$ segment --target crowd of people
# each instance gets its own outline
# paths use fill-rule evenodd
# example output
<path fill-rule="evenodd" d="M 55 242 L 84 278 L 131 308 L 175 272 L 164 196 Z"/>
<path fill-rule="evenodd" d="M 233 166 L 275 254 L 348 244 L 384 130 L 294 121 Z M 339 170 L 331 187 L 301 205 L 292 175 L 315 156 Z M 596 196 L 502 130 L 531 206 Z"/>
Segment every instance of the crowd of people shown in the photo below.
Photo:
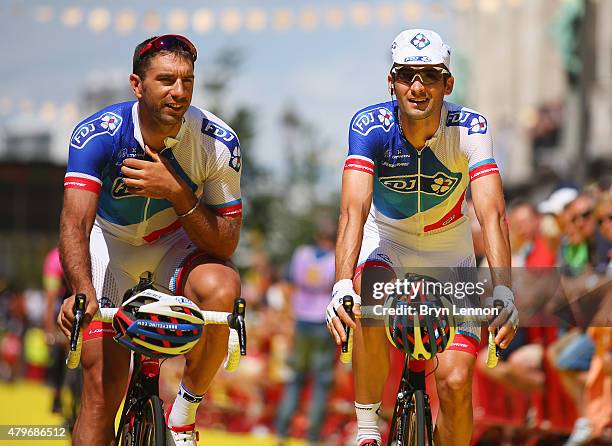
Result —
<path fill-rule="evenodd" d="M 524 201 L 508 202 L 508 216 L 517 299 L 522 325 L 508 349 L 502 351 L 500 364 L 494 369 L 486 368 L 483 361 L 476 371 L 499 386 L 523 392 L 526 398 L 549 391 L 551 371 L 555 373 L 576 414 L 574 426 L 566 445 L 575 446 L 609 435 L 612 421 L 612 331 L 606 318 L 610 308 L 612 260 L 612 197 L 609 185 L 601 183 L 580 190 L 567 186 L 557 189 L 542 203 Z M 249 269 L 243 272 L 243 295 L 248 303 L 248 353 L 236 373 L 221 372 L 206 396 L 204 405 L 198 416 L 200 425 L 234 431 L 276 435 L 280 446 L 290 437 L 305 437 L 310 444 L 340 444 L 354 435 L 352 380 L 349 368 L 337 362 L 338 354 L 325 326 L 325 308 L 334 279 L 334 228 L 330 222 L 321 223 L 311 245 L 298 247 L 288 265 L 273 266 L 262 251 L 253 253 Z M 61 355 L 50 354 L 57 336 L 41 311 L 30 312 L 27 308 L 44 307 L 45 298 L 42 292 L 13 289 L 6 284 L 0 294 L 0 378 L 12 381 L 23 376 L 41 380 L 61 359 Z M 167 361 L 162 370 L 162 392 L 171 397 L 182 368 L 180 359 Z M 545 324 L 553 336 L 543 339 L 532 315 L 534 306 L 556 315 L 566 306 L 570 313 Z M 484 263 L 481 234 L 476 222 L 473 226 L 474 247 L 480 263 Z M 543 286 L 556 289 L 554 293 L 541 291 Z M 533 281 L 533 271 L 538 271 L 539 281 Z M 528 411 L 524 426 L 532 422 Z M 559 281 L 553 288 L 551 280 Z"/>
<path fill-rule="evenodd" d="M 553 192 L 547 200 L 536 205 L 525 201 L 511 203 L 508 212 L 517 303 L 523 315 L 533 314 L 535 307 L 543 307 L 546 314 L 559 316 L 539 325 L 536 318 L 523 317 L 523 324 L 509 348 L 502 352 L 503 363 L 491 370 L 481 361 L 479 371 L 499 384 L 528 394 L 549 392 L 551 374 L 555 375 L 576 412 L 576 418 L 566 446 L 584 445 L 593 438 L 610 437 L 611 413 L 609 404 L 603 406 L 601 401 L 609 401 L 612 378 L 612 332 L 608 318 L 612 293 L 610 282 L 612 275 L 612 200 L 609 184 L 602 182 L 580 190 L 572 187 L 563 187 Z M 479 235 L 476 227 L 474 246 L 478 246 Z M 543 327 L 548 331 L 548 335 L 542 336 Z"/>

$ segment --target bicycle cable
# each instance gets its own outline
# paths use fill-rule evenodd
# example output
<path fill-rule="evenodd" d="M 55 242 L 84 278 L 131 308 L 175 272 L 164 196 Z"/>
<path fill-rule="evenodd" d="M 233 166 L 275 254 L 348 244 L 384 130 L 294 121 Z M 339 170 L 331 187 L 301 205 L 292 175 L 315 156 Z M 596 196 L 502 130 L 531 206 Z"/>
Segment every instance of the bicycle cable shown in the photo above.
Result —
<path fill-rule="evenodd" d="M 425 375 L 426 378 L 431 375 L 434 374 L 437 369 L 439 365 L 439 358 L 436 356 L 435 355 L 436 364 L 432 371 L 431 371 Z"/>

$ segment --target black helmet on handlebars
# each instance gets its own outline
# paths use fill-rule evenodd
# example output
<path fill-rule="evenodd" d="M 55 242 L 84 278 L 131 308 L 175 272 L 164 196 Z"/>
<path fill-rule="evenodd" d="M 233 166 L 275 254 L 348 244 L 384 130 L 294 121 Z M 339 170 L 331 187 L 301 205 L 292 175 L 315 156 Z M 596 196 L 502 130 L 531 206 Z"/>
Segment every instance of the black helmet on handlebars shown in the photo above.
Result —
<path fill-rule="evenodd" d="M 385 323 L 387 336 L 390 342 L 401 351 L 419 360 L 428 360 L 447 349 L 452 343 L 456 330 L 452 309 L 451 299 L 443 293 L 442 284 L 437 280 L 428 276 L 417 274 L 408 274 L 405 279 L 410 283 L 415 283 L 414 288 L 420 291 L 410 296 L 391 295 L 386 302 Z"/>

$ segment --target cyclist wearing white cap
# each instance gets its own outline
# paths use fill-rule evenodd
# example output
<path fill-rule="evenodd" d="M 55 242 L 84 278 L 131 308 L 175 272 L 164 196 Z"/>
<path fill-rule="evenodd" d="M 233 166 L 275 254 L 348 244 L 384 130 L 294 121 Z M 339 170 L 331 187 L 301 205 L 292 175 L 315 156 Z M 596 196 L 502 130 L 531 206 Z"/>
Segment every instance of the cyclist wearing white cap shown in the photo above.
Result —
<path fill-rule="evenodd" d="M 469 183 L 476 213 L 483 230 L 486 252 L 495 285 L 493 297 L 502 300 L 506 308 L 494 322 L 493 326 L 502 326 L 496 337 L 497 344 L 505 348 L 513 337 L 518 318 L 509 278 L 510 252 L 501 179 L 492 152 L 492 140 L 486 119 L 479 112 L 444 101 L 444 96 L 452 92 L 454 80 L 450 72 L 450 49 L 434 31 L 414 28 L 398 34 L 391 47 L 393 64 L 387 81 L 392 100 L 366 107 L 358 112 L 351 121 L 349 132 L 349 153 L 344 167 L 341 208 L 336 254 L 336 283 L 328 310 L 328 326 L 338 345 L 345 336 L 340 320 L 357 329 L 354 338 L 353 356 L 358 427 L 357 445 L 380 445 L 381 437 L 377 427 L 378 411 L 389 367 L 389 345 L 384 330 L 352 322 L 341 306 L 342 296 L 352 295 L 356 303 L 355 314 L 360 315 L 361 272 L 370 267 L 385 271 L 392 277 L 394 268 L 475 266 L 471 233 L 464 200 Z M 448 352 L 441 354 L 435 376 L 441 405 L 435 435 L 436 445 L 469 445 L 472 427 L 471 383 L 481 326 L 462 324 Z"/>

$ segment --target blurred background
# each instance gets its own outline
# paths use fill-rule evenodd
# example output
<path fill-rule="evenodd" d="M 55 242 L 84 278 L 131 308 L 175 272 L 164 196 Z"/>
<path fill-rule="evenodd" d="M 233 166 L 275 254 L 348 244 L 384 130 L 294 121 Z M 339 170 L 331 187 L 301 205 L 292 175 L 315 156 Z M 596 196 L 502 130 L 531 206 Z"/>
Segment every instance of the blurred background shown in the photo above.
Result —
<path fill-rule="evenodd" d="M 329 253 L 329 227 L 337 218 L 341 172 L 347 149 L 348 124 L 353 114 L 364 106 L 389 99 L 386 84 L 392 39 L 406 27 L 434 28 L 452 48 L 451 70 L 457 81 L 450 100 L 478 110 L 488 118 L 508 203 L 527 202 L 530 213 L 518 214 L 512 245 L 516 256 L 525 255 L 539 233 L 548 240 L 550 262 L 533 266 L 559 266 L 563 261 L 563 241 L 584 222 L 584 242 L 602 255 L 587 261 L 588 267 L 605 266 L 597 273 L 605 277 L 612 234 L 609 227 L 612 150 L 612 0 L 521 0 L 297 1 L 185 0 L 179 3 L 150 0 L 69 1 L 7 0 L 1 2 L 0 167 L 0 318 L 0 380 L 0 401 L 21 401 L 22 410 L 0 407 L 0 423 L 61 423 L 62 415 L 52 415 L 53 391 L 50 385 L 54 346 L 59 342 L 50 332 L 43 277 L 43 261 L 56 244 L 69 137 L 76 123 L 108 104 L 132 99 L 128 81 L 134 47 L 149 36 L 166 33 L 183 33 L 197 45 L 195 105 L 213 111 L 231 125 L 240 137 L 242 149 L 244 222 L 239 250 L 234 260 L 242 272 L 244 294 L 250 304 L 250 355 L 240 369 L 241 381 L 221 375 L 200 413 L 200 427 L 214 430 L 203 444 L 242 444 L 245 438 L 218 432 L 239 432 L 250 435 L 248 444 L 276 444 L 275 431 L 314 443 L 346 445 L 354 431 L 350 370 L 339 366 L 322 382 L 296 367 L 294 333 L 301 328 L 295 294 L 304 280 L 324 291 L 332 286 L 323 263 L 306 264 L 307 277 L 302 280 L 295 260 L 302 246 Z M 563 403 L 543 398 L 539 406 L 528 400 L 523 412 L 496 419 L 484 409 L 476 416 L 483 445 L 490 430 L 497 445 L 501 436 L 518 438 L 526 428 L 556 435 L 550 444 L 562 444 L 580 419 L 589 419 L 576 398 L 566 397 L 564 416 L 557 420 L 544 409 Z M 532 374 L 543 373 L 543 383 L 557 383 L 550 395 L 565 392 L 555 373 L 554 357 L 546 370 L 542 352 Z M 324 420 L 309 420 L 307 400 L 323 388 Z M 580 191 L 592 199 L 587 209 L 568 210 Z M 561 335 L 532 335 L 525 345 L 537 339 L 544 350 Z M 305 387 L 304 405 L 283 396 Z M 556 199 L 550 194 L 559 189 L 578 191 Z M 170 364 L 165 372 L 167 384 L 177 379 Z M 308 425 L 321 423 L 321 434 L 312 434 Z M 516 430 L 507 433 L 510 418 Z M 525 234 L 526 221 L 535 229 Z M 535 392 L 547 392 L 543 384 Z"/>

